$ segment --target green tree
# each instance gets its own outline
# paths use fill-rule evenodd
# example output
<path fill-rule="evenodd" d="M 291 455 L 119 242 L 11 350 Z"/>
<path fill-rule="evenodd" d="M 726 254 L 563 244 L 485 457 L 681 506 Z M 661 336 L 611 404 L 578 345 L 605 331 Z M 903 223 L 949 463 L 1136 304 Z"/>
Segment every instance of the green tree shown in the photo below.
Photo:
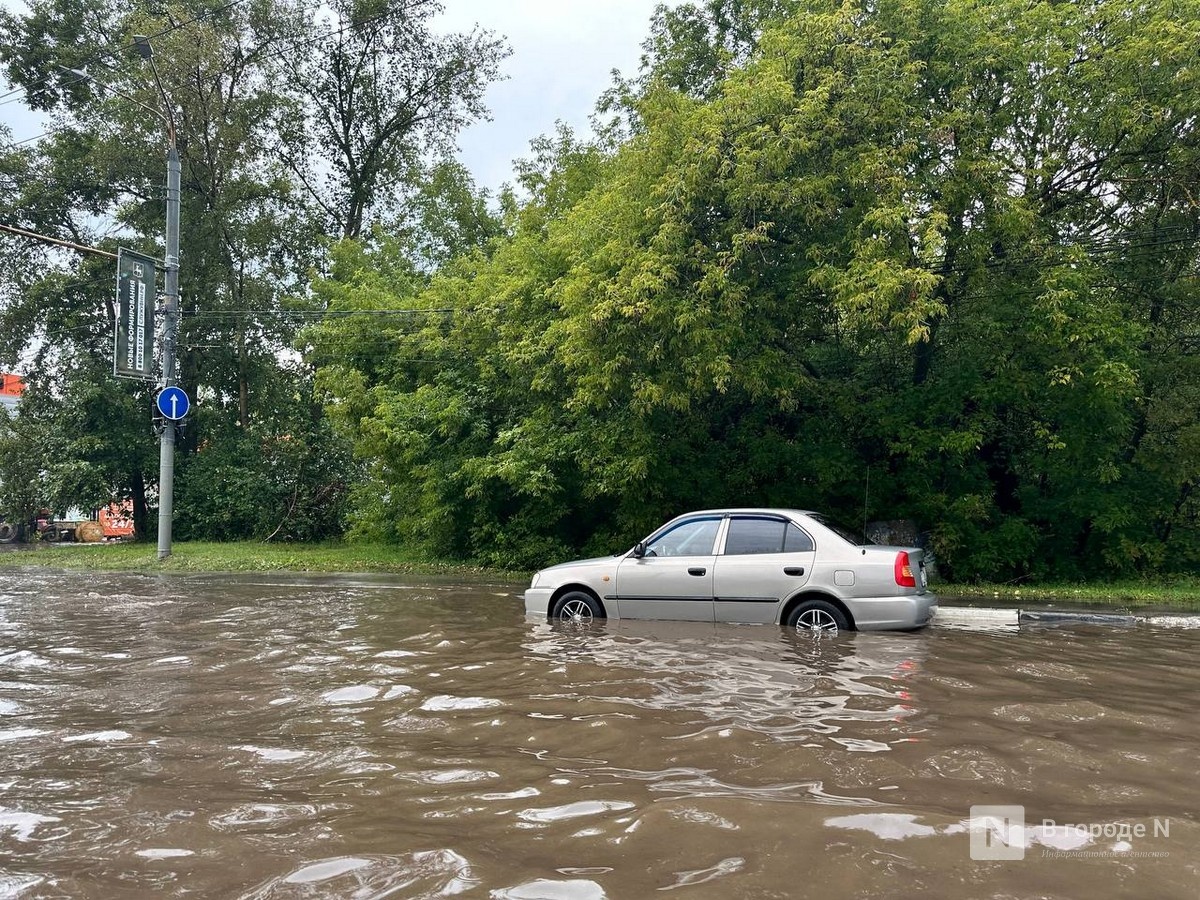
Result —
<path fill-rule="evenodd" d="M 482 99 L 486 87 L 499 77 L 499 64 L 509 54 L 504 42 L 486 30 L 440 35 L 431 26 L 443 6 L 433 0 L 338 0 L 322 4 L 300 0 L 279 6 L 281 27 L 299 52 L 277 54 L 275 61 L 288 105 L 281 106 L 279 154 L 321 210 L 327 232 L 345 238 L 360 238 L 372 219 L 394 222 L 401 217 L 406 184 L 412 184 L 430 159 L 447 155 L 459 130 L 487 113 Z"/>
<path fill-rule="evenodd" d="M 16 190 L 3 199 L 13 224 L 113 251 L 118 244 L 160 257 L 165 205 L 162 189 L 165 136 L 159 112 L 172 120 L 183 165 L 180 378 L 198 407 L 181 438 L 176 507 L 181 535 L 306 537 L 338 530 L 346 481 L 354 476 L 343 445 L 311 401 L 312 371 L 295 363 L 292 342 L 316 309 L 307 282 L 327 262 L 328 242 L 378 216 L 413 226 L 455 179 L 434 168 L 432 195 L 405 181 L 433 165 L 416 148 L 444 146 L 462 124 L 483 111 L 479 98 L 504 51 L 499 41 L 482 34 L 440 37 L 429 27 L 436 5 L 422 2 L 322 6 L 271 0 L 250 3 L 120 4 L 35 0 L 26 13 L 0 11 L 0 27 L 13 38 L 0 47 L 0 61 L 32 107 L 53 113 L 56 127 L 42 143 L 0 158 L 0 178 L 10 171 Z M 59 402 L 85 397 L 98 418 L 53 416 L 43 423 L 72 454 L 108 475 L 123 473 L 112 489 L 144 511 L 154 492 L 155 436 L 148 425 L 149 391 L 111 379 L 112 263 L 5 241 L 7 293 L 0 308 L 0 359 L 11 365 L 24 358 L 34 381 Z M 435 262 L 470 238 L 448 233 L 430 237 L 425 248 Z M 130 51 L 135 33 L 152 35 L 157 75 Z M 219 480 L 236 474 L 245 490 L 232 491 Z M 318 188 L 311 176 L 324 165 L 331 178 Z M 220 493 L 236 499 L 236 514 L 216 499 Z M 298 168 L 295 160 L 308 158 L 315 169 Z M 339 104 L 323 105 L 340 90 Z"/>
<path fill-rule="evenodd" d="M 1197 215 L 1189 187 L 1196 164 L 1196 4 L 1087 4 L 899 0 L 870 4 L 811 2 L 685 8 L 656 32 L 647 76 L 624 95 L 637 126 L 614 150 L 542 142 L 546 164 L 529 167 L 531 194 L 489 253 L 463 256 L 416 292 L 388 298 L 369 254 L 329 283 L 347 309 L 389 304 L 446 311 L 360 367 L 351 352 L 365 332 L 325 326 L 316 343 L 345 361 L 318 378 L 396 510 L 401 536 L 440 551 L 513 565 L 628 541 L 680 508 L 738 503 L 804 506 L 858 515 L 870 471 L 872 511 L 926 522 L 943 567 L 957 577 L 1091 574 L 1191 565 L 1197 552 L 1195 323 Z M 698 76 L 686 75 L 722 11 L 750 11 Z"/>

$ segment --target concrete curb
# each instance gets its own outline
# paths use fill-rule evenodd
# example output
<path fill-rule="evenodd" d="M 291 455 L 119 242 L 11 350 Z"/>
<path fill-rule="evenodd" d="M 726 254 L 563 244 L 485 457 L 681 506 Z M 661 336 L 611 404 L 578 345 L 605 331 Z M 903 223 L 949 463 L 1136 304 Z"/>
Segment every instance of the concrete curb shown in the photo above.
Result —
<path fill-rule="evenodd" d="M 987 628 L 1019 627 L 1020 611 L 1015 609 L 967 607 L 951 607 L 939 606 L 931 624 L 937 626 L 945 626 Z"/>
<path fill-rule="evenodd" d="M 1131 627 L 1141 624 L 1160 626 L 1188 628 L 1200 628 L 1200 616 L 1188 615 L 1140 615 L 1085 612 L 1025 610 L 1009 608 L 939 606 L 938 610 L 930 624 L 937 626 L 989 629 L 993 628 L 1012 629 L 1027 625 L 1092 624 L 1120 627 Z"/>

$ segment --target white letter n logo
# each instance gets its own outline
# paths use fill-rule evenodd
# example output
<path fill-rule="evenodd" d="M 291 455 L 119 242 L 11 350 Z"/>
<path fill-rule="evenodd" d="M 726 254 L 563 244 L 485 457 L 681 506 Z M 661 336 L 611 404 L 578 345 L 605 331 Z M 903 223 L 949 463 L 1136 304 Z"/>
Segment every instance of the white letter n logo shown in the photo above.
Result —
<path fill-rule="evenodd" d="M 970 835 L 970 857 L 974 860 L 1019 860 L 1025 857 L 1024 806 L 1000 806 L 982 805 L 971 807 L 969 827 Z"/>

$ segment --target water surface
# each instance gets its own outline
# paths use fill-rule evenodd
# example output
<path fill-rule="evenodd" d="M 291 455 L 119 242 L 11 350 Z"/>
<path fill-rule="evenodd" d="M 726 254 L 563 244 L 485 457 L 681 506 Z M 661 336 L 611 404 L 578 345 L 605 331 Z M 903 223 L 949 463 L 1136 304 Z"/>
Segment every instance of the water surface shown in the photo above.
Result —
<path fill-rule="evenodd" d="M 1200 743 L 1199 630 L 1168 628 L 1047 627 L 989 634 L 932 628 L 916 634 L 845 634 L 818 640 L 769 627 L 617 622 L 576 632 L 525 619 L 515 585 L 373 578 L 180 577 L 0 572 L 0 897 L 323 897 L 641 898 L 678 890 L 680 897 L 1200 897 L 1197 748 Z M 1026 854 L 1020 861 L 976 861 L 969 854 L 972 805 L 1025 806 L 1025 828 L 1006 835 Z M 1140 824 L 1148 835 L 1130 840 L 1102 832 Z"/>

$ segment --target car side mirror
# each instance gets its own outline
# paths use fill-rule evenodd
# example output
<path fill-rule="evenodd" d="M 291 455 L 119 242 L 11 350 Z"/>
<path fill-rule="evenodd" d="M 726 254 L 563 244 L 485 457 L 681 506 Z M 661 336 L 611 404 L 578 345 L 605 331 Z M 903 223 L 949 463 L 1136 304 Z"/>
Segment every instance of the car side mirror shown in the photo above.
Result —
<path fill-rule="evenodd" d="M 640 541 L 634 545 L 632 552 L 632 556 L 637 559 L 643 558 L 646 554 L 646 545 Z"/>

